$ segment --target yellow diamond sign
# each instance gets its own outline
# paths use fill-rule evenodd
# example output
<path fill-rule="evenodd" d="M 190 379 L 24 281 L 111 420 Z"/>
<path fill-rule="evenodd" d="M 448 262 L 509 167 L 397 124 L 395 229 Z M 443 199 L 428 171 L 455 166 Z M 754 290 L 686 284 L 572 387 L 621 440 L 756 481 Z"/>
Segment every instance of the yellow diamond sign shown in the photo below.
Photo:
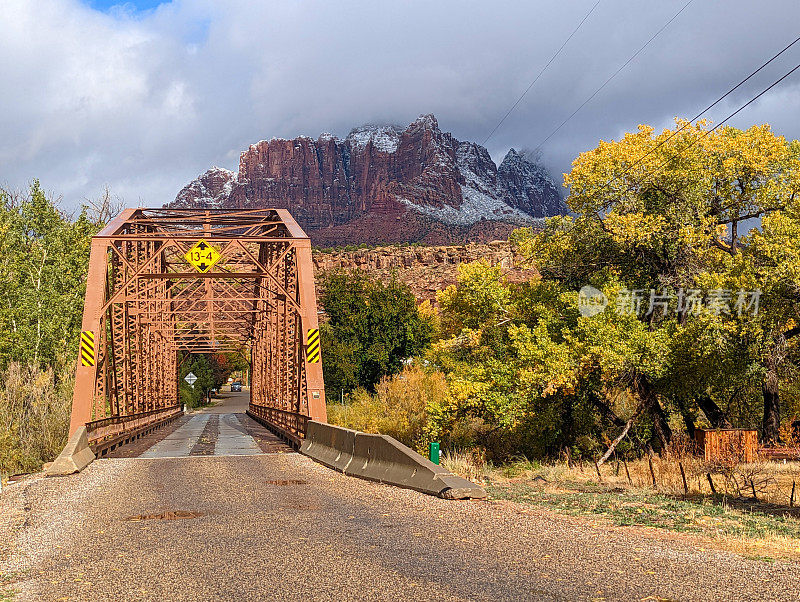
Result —
<path fill-rule="evenodd" d="M 185 254 L 185 260 L 201 273 L 207 272 L 220 260 L 221 254 L 216 249 L 205 241 L 201 239 Z"/>

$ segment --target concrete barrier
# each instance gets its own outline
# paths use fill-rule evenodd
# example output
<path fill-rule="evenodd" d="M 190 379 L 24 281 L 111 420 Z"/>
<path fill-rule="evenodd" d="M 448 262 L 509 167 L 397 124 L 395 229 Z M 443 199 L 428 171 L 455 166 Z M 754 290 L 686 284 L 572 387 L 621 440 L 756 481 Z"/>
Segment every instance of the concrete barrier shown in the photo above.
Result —
<path fill-rule="evenodd" d="M 72 474 L 81 471 L 95 459 L 95 455 L 90 448 L 89 445 L 86 426 L 78 428 L 70 439 L 61 454 L 46 468 L 45 473 L 48 476 L 63 476 Z"/>
<path fill-rule="evenodd" d="M 300 447 L 300 452 L 323 464 L 340 472 L 345 472 L 353 458 L 353 453 L 357 431 L 343 428 L 316 421 L 308 421 L 306 436 Z"/>
<path fill-rule="evenodd" d="M 312 458 L 347 475 L 394 485 L 449 499 L 486 498 L 486 493 L 482 488 L 465 479 L 452 474 L 389 436 L 364 433 L 310 420 L 306 437 L 300 451 Z"/>

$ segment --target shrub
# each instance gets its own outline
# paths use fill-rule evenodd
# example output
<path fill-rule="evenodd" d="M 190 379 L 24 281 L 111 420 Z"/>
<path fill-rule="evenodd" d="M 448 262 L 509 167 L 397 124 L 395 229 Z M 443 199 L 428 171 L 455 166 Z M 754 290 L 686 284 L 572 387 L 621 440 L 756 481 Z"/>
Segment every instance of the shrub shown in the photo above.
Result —
<path fill-rule="evenodd" d="M 392 377 L 384 377 L 376 386 L 376 394 L 371 394 L 363 389 L 356 390 L 350 403 L 345 405 L 330 404 L 328 408 L 328 419 L 333 424 L 365 432 L 386 434 L 423 453 L 429 441 L 427 407 L 433 401 L 447 395 L 447 385 L 443 375 L 438 372 L 428 372 L 416 366 L 407 367 L 399 374 Z"/>
<path fill-rule="evenodd" d="M 54 459 L 66 444 L 71 406 L 73 379 L 72 366 L 61 366 L 56 374 L 52 368 L 43 369 L 12 362 L 0 375 L 2 386 L 0 390 L 0 472 L 7 474 L 39 470 L 44 462 Z"/>

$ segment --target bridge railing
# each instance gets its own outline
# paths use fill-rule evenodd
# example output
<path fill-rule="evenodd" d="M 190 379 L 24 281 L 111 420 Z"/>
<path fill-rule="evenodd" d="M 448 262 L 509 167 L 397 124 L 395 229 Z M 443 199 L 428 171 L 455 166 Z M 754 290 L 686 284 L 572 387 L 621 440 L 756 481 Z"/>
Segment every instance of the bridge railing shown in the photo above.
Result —
<path fill-rule="evenodd" d="M 294 412 L 266 406 L 256 405 L 251 403 L 247 413 L 268 428 L 297 447 L 301 444 L 306 434 L 309 417 L 305 415 Z"/>
<path fill-rule="evenodd" d="M 164 408 L 128 415 L 110 417 L 86 423 L 87 433 L 90 446 L 97 455 L 101 455 L 107 451 L 123 443 L 140 436 L 169 421 L 181 416 L 183 412 L 180 405 L 175 405 Z"/>

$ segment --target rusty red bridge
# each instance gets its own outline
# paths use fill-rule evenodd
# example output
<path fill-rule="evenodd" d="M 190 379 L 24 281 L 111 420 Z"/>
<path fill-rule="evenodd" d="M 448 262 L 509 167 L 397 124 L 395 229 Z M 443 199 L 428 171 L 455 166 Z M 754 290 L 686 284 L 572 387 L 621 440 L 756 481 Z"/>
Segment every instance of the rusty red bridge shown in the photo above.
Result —
<path fill-rule="evenodd" d="M 286 209 L 230 210 L 127 209 L 92 239 L 90 261 L 69 435 L 85 425 L 93 451 L 101 455 L 182 415 L 178 394 L 179 363 L 194 354 L 240 351 L 249 355 L 251 367 L 251 394 L 248 414 L 293 444 L 301 441 L 308 419 L 326 420 L 326 412 L 310 240 Z"/>

